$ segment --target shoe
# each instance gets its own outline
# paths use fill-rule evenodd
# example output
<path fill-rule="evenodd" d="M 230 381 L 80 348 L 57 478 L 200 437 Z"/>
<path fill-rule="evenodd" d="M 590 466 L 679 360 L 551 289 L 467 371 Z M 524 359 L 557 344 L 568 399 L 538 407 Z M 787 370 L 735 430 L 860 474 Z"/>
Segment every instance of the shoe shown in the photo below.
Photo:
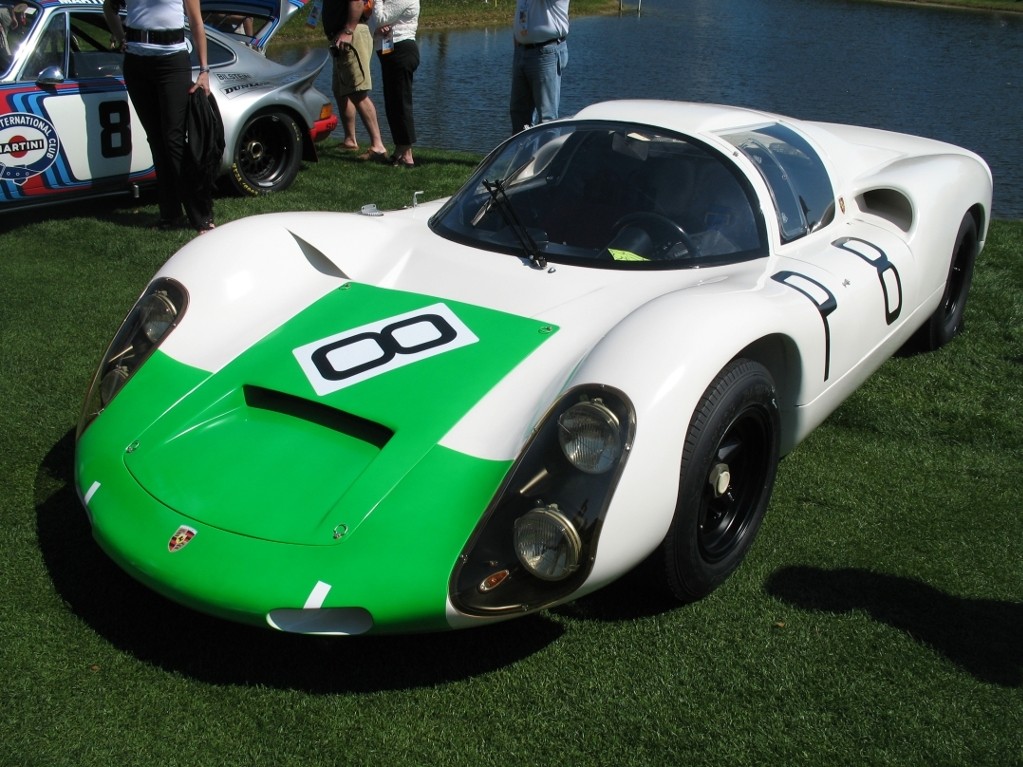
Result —
<path fill-rule="evenodd" d="M 197 231 L 200 235 L 212 230 L 215 229 L 215 223 L 211 220 L 205 220 L 197 229 Z"/>
<path fill-rule="evenodd" d="M 387 151 L 378 152 L 370 149 L 365 152 L 357 156 L 357 160 L 365 162 L 368 161 L 383 162 L 387 162 Z"/>
<path fill-rule="evenodd" d="M 394 167 L 409 168 L 415 168 L 416 166 L 414 162 L 408 162 L 403 159 L 399 158 L 394 158 L 391 163 Z"/>

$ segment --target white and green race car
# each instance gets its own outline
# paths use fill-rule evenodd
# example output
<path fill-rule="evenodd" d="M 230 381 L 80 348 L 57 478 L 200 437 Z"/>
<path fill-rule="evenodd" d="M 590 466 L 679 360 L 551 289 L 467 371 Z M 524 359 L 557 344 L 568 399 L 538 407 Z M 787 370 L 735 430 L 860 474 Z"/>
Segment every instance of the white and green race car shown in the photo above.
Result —
<path fill-rule="evenodd" d="M 890 355 L 909 344 L 936 349 L 959 332 L 975 261 L 984 243 L 990 213 L 991 175 L 982 158 L 945 143 L 870 129 L 804 122 L 766 113 L 706 104 L 624 101 L 593 105 L 574 117 L 521 132 L 494 150 L 454 197 L 393 212 L 273 214 L 226 225 L 184 246 L 154 277 L 114 338 L 92 382 L 77 438 L 76 483 L 99 543 L 122 568 L 157 591 L 201 611 L 290 632 L 342 635 L 469 628 L 526 614 L 590 593 L 652 557 L 666 583 L 683 602 L 708 595 L 739 566 L 767 510 L 779 457 L 792 449 Z"/>

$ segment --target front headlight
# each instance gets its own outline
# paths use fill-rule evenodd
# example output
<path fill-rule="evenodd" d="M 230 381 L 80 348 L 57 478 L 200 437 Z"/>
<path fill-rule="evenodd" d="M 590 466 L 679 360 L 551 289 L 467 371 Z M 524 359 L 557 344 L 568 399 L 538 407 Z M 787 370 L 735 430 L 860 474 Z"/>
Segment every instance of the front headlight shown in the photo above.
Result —
<path fill-rule="evenodd" d="M 480 615 L 538 609 L 565 599 L 583 583 L 590 572 L 603 519 L 626 462 L 635 430 L 635 409 L 622 391 L 593 383 L 567 392 L 542 419 L 468 542 L 452 574 L 450 593 L 452 603 L 465 614 Z"/>
<path fill-rule="evenodd" d="M 617 463 L 622 447 L 622 434 L 618 418 L 599 399 L 575 404 L 559 417 L 558 441 L 566 458 L 579 470 L 589 474 L 599 474 L 605 472 Z"/>
<path fill-rule="evenodd" d="M 559 581 L 570 575 L 578 568 L 581 550 L 581 540 L 572 523 L 554 506 L 533 510 L 516 520 L 514 526 L 514 540 L 517 557 L 524 567 L 533 575 L 545 581 Z"/>
<path fill-rule="evenodd" d="M 134 373 L 180 321 L 187 304 L 187 292 L 181 284 L 169 278 L 161 278 L 151 283 L 125 318 L 103 357 L 95 374 L 88 392 L 77 432 L 79 436 L 88 425 L 112 400 Z"/>

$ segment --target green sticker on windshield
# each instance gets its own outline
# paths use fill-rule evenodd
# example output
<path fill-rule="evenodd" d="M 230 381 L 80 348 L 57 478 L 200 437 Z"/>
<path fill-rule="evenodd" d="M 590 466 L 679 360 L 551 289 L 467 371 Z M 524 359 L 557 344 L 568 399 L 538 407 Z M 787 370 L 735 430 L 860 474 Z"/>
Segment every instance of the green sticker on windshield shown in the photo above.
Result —
<path fill-rule="evenodd" d="M 650 260 L 630 251 L 608 248 L 608 250 L 614 261 L 630 261 L 645 262 Z"/>

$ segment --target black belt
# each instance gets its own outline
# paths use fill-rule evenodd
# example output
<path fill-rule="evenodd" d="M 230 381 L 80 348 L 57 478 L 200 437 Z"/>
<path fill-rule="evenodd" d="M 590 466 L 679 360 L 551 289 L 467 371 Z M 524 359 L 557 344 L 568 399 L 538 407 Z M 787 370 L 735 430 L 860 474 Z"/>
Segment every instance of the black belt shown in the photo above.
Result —
<path fill-rule="evenodd" d="M 539 43 L 519 43 L 520 46 L 526 49 L 534 49 L 543 47 L 552 44 L 559 44 L 565 41 L 566 37 L 553 38 Z"/>
<path fill-rule="evenodd" d="M 130 27 L 126 27 L 125 32 L 125 38 L 127 42 L 145 43 L 163 45 L 170 45 L 184 42 L 184 29 L 158 30 L 141 30 Z"/>

